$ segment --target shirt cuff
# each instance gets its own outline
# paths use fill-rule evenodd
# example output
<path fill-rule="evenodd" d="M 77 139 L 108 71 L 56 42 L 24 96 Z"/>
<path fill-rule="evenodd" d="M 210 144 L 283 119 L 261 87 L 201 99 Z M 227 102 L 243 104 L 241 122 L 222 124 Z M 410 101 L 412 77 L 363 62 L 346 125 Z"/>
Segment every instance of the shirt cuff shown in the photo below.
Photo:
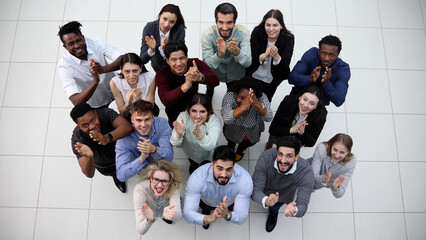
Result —
<path fill-rule="evenodd" d="M 298 211 L 297 205 L 296 207 L 295 205 L 296 213 L 292 216 L 295 217 L 297 215 Z"/>
<path fill-rule="evenodd" d="M 151 58 L 155 53 L 155 51 L 153 51 L 149 48 L 148 47 L 147 53 Z"/>
<path fill-rule="evenodd" d="M 262 204 L 265 209 L 269 208 L 267 207 L 269 206 L 266 206 L 265 202 L 266 204 L 266 198 L 267 200 L 268 196 L 265 196 L 262 200 Z"/>
<path fill-rule="evenodd" d="M 281 56 L 278 61 L 274 62 L 276 61 L 273 61 L 273 65 L 278 65 L 280 62 L 281 60 Z"/>
<path fill-rule="evenodd" d="M 161 47 L 160 45 L 158 48 L 158 49 L 160 53 L 164 60 L 166 58 L 162 48 Z"/>

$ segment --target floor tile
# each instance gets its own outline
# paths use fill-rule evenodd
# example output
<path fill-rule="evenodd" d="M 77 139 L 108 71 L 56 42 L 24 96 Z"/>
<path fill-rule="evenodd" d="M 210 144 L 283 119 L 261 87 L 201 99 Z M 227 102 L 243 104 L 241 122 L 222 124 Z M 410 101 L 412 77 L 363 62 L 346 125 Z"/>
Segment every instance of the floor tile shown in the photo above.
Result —
<path fill-rule="evenodd" d="M 4 239 L 25 240 L 33 238 L 34 228 L 35 224 L 36 210 L 35 208 L 0 208 L 0 239 Z"/>
<path fill-rule="evenodd" d="M 88 178 L 82 173 L 77 160 L 75 157 L 44 157 L 43 172 L 40 187 L 39 207 L 58 208 L 82 208 L 84 209 L 89 208 L 90 193 L 91 185 L 91 179 Z M 59 178 L 59 169 L 65 169 L 68 171 L 63 171 Z"/>
<path fill-rule="evenodd" d="M 354 205 L 354 212 L 402 212 L 403 210 L 402 202 L 401 185 L 398 166 L 398 163 L 394 162 L 358 162 L 352 178 L 353 197 Z"/>
<path fill-rule="evenodd" d="M 389 70 L 389 82 L 392 99 L 392 106 L 394 113 L 411 114 L 426 114 L 426 108 L 424 104 L 426 101 L 426 97 L 422 90 L 426 88 L 426 83 L 424 80 L 426 76 L 426 71 L 411 71 L 393 70 Z"/>
<path fill-rule="evenodd" d="M 291 0 L 281 1 L 278 2 L 273 0 L 265 0 L 267 1 L 262 1 L 262 4 L 257 3 L 259 2 L 253 1 L 247 1 L 247 15 L 249 16 L 247 20 L 248 23 L 260 24 L 261 23 L 264 16 L 268 11 L 272 9 L 276 9 L 280 10 L 284 17 L 284 24 L 291 24 L 292 22 L 292 14 L 291 16 L 292 8 L 292 4 Z"/>
<path fill-rule="evenodd" d="M 58 49 L 58 42 L 59 40 L 57 36 L 58 26 L 60 26 L 61 22 L 52 21 L 48 22 L 39 21 L 35 22 L 31 21 L 20 21 L 18 24 L 15 40 L 14 46 L 14 50 L 12 54 L 12 61 L 19 62 L 56 62 L 56 58 Z M 40 29 L 43 29 L 43 35 L 39 34 Z M 27 44 L 29 40 L 31 40 L 31 44 Z M 39 36 L 37 37 L 30 37 L 32 36 Z"/>
<path fill-rule="evenodd" d="M 250 239 L 266 239 L 270 240 L 277 239 L 299 240 L 303 239 L 303 234 L 302 219 L 300 218 L 287 217 L 283 214 L 279 214 L 278 217 L 277 224 L 274 230 L 270 233 L 266 232 L 265 227 L 266 222 L 267 218 L 267 214 L 261 213 L 250 213 Z"/>
<path fill-rule="evenodd" d="M 405 224 L 404 221 L 404 217 L 402 213 L 354 213 L 355 219 L 355 234 L 357 239 L 378 239 L 399 240 L 406 239 L 406 232 L 404 228 Z"/>
<path fill-rule="evenodd" d="M 48 114 L 48 109 L 40 108 L 4 108 L 2 111 L 2 115 L 0 121 L 0 154 L 4 154 L 35 155 L 42 155 L 44 151 Z M 20 132 L 16 132 L 17 127 L 10 127 L 15 126 L 19 127 Z M 29 120 L 31 120 L 29 125 Z"/>
<path fill-rule="evenodd" d="M 133 211 L 123 211 L 101 210 L 91 210 L 89 214 L 88 234 L 87 238 L 88 240 L 109 239 L 139 239 L 139 235 L 136 230 L 135 225 L 135 217 Z M 118 218 L 121 221 L 117 221 Z"/>
<path fill-rule="evenodd" d="M 220 218 L 215 222 L 211 224 L 208 230 L 203 229 L 201 225 L 196 225 L 195 235 L 197 239 L 210 240 L 217 239 L 217 236 L 227 232 L 226 238 L 230 239 L 239 240 L 244 240 L 249 239 L 249 226 L 250 226 L 248 218 L 244 223 L 240 225 L 231 223 L 222 218 Z"/>
<path fill-rule="evenodd" d="M 345 103 L 347 112 L 352 113 L 392 113 L 390 92 L 387 70 L 371 69 L 353 69 L 351 72 L 351 80 L 349 83 L 349 87 L 347 97 Z M 374 100 L 373 102 L 371 98 L 365 96 L 372 96 Z"/>
<path fill-rule="evenodd" d="M 135 185 L 139 180 L 139 175 L 134 176 L 126 181 L 127 191 L 126 193 L 122 193 L 115 185 L 112 177 L 102 175 L 96 171 L 95 176 L 92 181 L 92 187 L 90 209 L 103 209 L 126 210 L 133 210 L 133 190 Z"/>
<path fill-rule="evenodd" d="M 411 187 L 421 183 L 426 183 L 426 177 L 424 173 L 426 169 L 426 162 L 419 163 L 409 162 L 405 162 L 400 164 L 401 178 L 402 189 L 404 202 L 404 210 L 407 212 L 426 212 L 426 204 L 425 206 L 426 198 L 426 189 L 422 187 L 418 188 Z"/>
<path fill-rule="evenodd" d="M 348 128 L 348 133 L 352 138 L 354 143 L 352 151 L 356 156 L 358 161 L 397 161 L 397 155 L 393 122 L 392 115 L 388 114 L 347 114 Z"/>
<path fill-rule="evenodd" d="M 326 239 L 343 239 L 347 240 L 351 239 L 355 239 L 354 232 L 354 224 L 353 213 L 309 213 L 304 216 L 303 221 L 303 234 L 304 240 L 317 239 L 319 238 L 319 233 L 321 233 L 321 238 Z"/>
<path fill-rule="evenodd" d="M 59 76 L 57 71 L 56 70 L 55 78 L 53 83 L 52 98 L 51 103 L 51 107 L 57 107 L 73 109 L 73 105 L 71 102 L 68 98 L 62 87 L 62 83 Z"/>
<path fill-rule="evenodd" d="M 42 166 L 42 157 L 31 157 L 9 156 L 0 156 L 0 174 L 2 181 L 0 181 L 0 188 L 3 190 L 0 198 L 0 206 L 25 207 L 36 207 L 39 195 L 39 188 Z"/>
<path fill-rule="evenodd" d="M 414 0 L 407 0 L 403 1 L 397 0 L 380 0 L 378 1 L 382 26 L 382 27 L 387 28 L 409 28 L 424 29 L 421 6 L 420 5 L 420 1 Z"/>
<path fill-rule="evenodd" d="M 115 47 L 120 51 L 124 53 L 131 52 L 135 53 L 140 56 L 141 39 L 143 27 L 145 26 L 146 22 L 123 22 L 109 22 L 108 27 L 108 33 L 107 37 L 108 41 L 107 42 L 111 45 Z"/>
<path fill-rule="evenodd" d="M 199 38 L 195 38 L 187 37 L 185 39 L 185 43 L 188 49 L 188 57 L 191 58 L 197 58 L 202 59 L 201 46 L 200 40 L 201 36 L 200 28 L 200 23 L 186 23 L 187 27 L 186 32 L 186 36 L 200 36 Z"/>
<path fill-rule="evenodd" d="M 295 36 L 295 45 L 294 47 L 293 58 L 296 64 L 300 60 L 304 53 L 313 47 L 318 47 L 318 42 L 324 37 L 330 34 L 338 37 L 338 31 L 337 27 L 333 26 L 312 26 L 298 25 L 294 25 L 292 31 Z M 344 54 L 344 48 L 340 54 L 340 56 L 345 62 Z M 342 46 L 344 47 L 345 42 Z"/>
<path fill-rule="evenodd" d="M 0 46 L 0 52 L 2 53 L 0 56 L 0 61 L 5 62 L 7 62 L 11 60 L 11 58 L 15 37 L 17 22 L 15 21 L 1 21 L 0 24 L 0 30 L 3 34 L 2 40 L 2 44 Z M 2 16 L 1 13 L 0 16 Z"/>
<path fill-rule="evenodd" d="M 38 21 L 43 20 L 54 20 L 59 21 L 63 19 L 63 14 L 66 2 L 66 0 L 59 0 L 55 1 L 45 0 L 22 0 L 21 8 L 19 16 L 19 19 L 28 21 L 29 20 Z M 42 11 L 40 8 L 42 7 Z M 39 9 L 41 10 L 35 10 Z"/>
<path fill-rule="evenodd" d="M 68 1 L 65 8 L 64 19 L 71 20 L 78 20 L 103 21 L 107 21 L 109 16 L 110 2 L 109 0 L 95 0 L 91 1 L 79 0 L 74 0 Z"/>
<path fill-rule="evenodd" d="M 292 1 L 293 20 L 293 24 L 310 25 L 315 25 L 332 26 L 336 25 L 336 14 L 335 10 L 334 1 L 330 0 L 324 1 L 306 0 L 308 1 Z"/>
<path fill-rule="evenodd" d="M 376 28 L 365 28 L 343 27 L 339 27 L 339 36 L 342 43 L 342 58 L 345 62 L 349 64 L 351 68 L 377 68 L 382 69 L 386 67 L 385 54 L 383 43 L 382 33 L 380 29 Z M 362 46 L 362 54 L 359 54 L 359 46 Z"/>
<path fill-rule="evenodd" d="M 378 5 L 376 1 L 363 0 L 357 1 L 353 1 L 337 0 L 335 1 L 337 17 L 337 22 L 339 26 L 346 26 L 369 27 L 380 27 L 380 23 L 379 10 Z"/>
<path fill-rule="evenodd" d="M 352 191 L 352 185 L 353 184 L 349 183 L 342 198 L 335 198 L 331 192 L 330 188 L 323 188 L 315 190 L 311 195 L 311 197 L 308 209 L 308 213 L 344 213 L 353 212 Z"/>
<path fill-rule="evenodd" d="M 426 121 L 426 115 L 394 115 L 395 125 L 395 129 L 397 140 L 399 161 L 421 161 L 426 162 L 426 149 L 424 143 L 424 136 L 426 136 L 426 125 L 424 124 Z"/>
<path fill-rule="evenodd" d="M 200 20 L 201 1 L 192 1 L 178 0 L 174 0 L 173 3 L 179 7 L 183 16 L 185 20 L 185 23 L 192 22 L 199 22 Z M 155 12 L 157 16 L 163 6 L 171 2 L 167 0 L 158 0 L 156 1 Z M 213 13 L 214 9 L 210 15 L 210 16 L 214 17 Z"/>
<path fill-rule="evenodd" d="M 5 92 L 5 98 L 3 104 L 4 106 L 21 107 L 49 107 L 50 103 L 54 77 L 55 67 L 55 63 L 10 63 L 8 82 Z"/>
<path fill-rule="evenodd" d="M 426 213 L 406 213 L 405 216 L 407 228 L 407 239 L 423 239 L 426 235 L 426 227 L 425 229 L 424 224 L 426 221 Z"/>
<path fill-rule="evenodd" d="M 9 70 L 9 63 L 0 63 L 0 106 L 3 106 L 4 96 L 7 80 L 7 78 Z"/>
<path fill-rule="evenodd" d="M 11 0 L 2 0 L 0 3 L 0 20 L 18 20 L 21 3 L 21 1 Z"/>
<path fill-rule="evenodd" d="M 141 236 L 141 239 L 168 239 L 172 236 L 176 236 L 178 238 L 177 236 L 182 236 L 182 238 L 189 240 L 202 239 L 200 238 L 196 238 L 195 229 L 201 227 L 194 224 L 190 224 L 185 222 L 183 218 L 172 224 L 167 224 L 162 220 L 158 218 L 145 235 Z M 164 230 L 167 229 L 167 231 Z"/>
<path fill-rule="evenodd" d="M 37 212 L 36 224 L 34 236 L 34 240 L 55 240 L 59 239 L 64 240 L 75 240 L 86 239 L 87 230 L 88 224 L 88 218 L 89 210 L 63 209 L 39 209 Z"/>
<path fill-rule="evenodd" d="M 422 53 L 426 52 L 426 41 L 425 37 L 424 30 L 391 29 L 383 29 L 383 33 L 384 43 L 386 53 L 387 67 L 390 69 L 401 69 L 422 70 L 426 70 L 426 55 Z M 405 47 L 401 51 L 401 43 L 404 43 Z"/>
<path fill-rule="evenodd" d="M 158 19 L 158 15 L 159 11 L 155 13 L 155 4 L 149 1 L 129 0 L 125 2 L 118 0 L 112 0 L 110 6 L 109 21 L 141 21 L 152 21 Z M 126 35 L 126 39 L 128 33 L 131 33 L 126 31 L 122 36 Z M 142 33 L 142 27 L 140 30 L 140 36 Z M 122 26 L 125 27 L 124 23 Z"/>

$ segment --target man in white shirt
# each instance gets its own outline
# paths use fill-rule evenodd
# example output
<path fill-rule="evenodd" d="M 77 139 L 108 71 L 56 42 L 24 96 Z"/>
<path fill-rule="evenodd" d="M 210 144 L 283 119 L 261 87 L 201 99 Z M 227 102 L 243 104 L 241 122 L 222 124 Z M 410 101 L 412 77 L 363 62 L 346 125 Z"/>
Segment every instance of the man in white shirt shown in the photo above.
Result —
<path fill-rule="evenodd" d="M 87 102 L 91 107 L 96 108 L 107 106 L 114 100 L 109 84 L 110 80 L 114 75 L 113 71 L 118 70 L 121 62 L 122 53 L 115 48 L 105 43 L 99 37 L 91 38 L 85 38 L 80 31 L 81 24 L 75 20 L 60 27 L 58 34 L 66 50 L 57 65 L 59 75 L 63 85 L 63 89 L 72 103 L 76 105 L 83 102 Z M 105 57 L 114 62 L 108 64 Z"/>

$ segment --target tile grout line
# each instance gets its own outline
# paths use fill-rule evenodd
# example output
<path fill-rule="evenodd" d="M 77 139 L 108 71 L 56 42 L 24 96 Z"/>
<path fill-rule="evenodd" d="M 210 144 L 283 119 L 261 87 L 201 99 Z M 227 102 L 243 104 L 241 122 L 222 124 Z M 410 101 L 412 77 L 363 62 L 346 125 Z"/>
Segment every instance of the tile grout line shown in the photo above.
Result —
<path fill-rule="evenodd" d="M 389 76 L 390 76 L 389 71 L 387 58 L 386 51 L 386 46 L 385 42 L 384 29 L 382 25 L 382 21 L 380 11 L 380 4 L 378 0 L 377 1 L 378 11 L 380 24 L 381 28 L 380 30 L 382 38 L 383 44 L 384 57 L 386 70 L 387 81 L 388 85 L 387 88 L 389 93 L 391 112 L 392 110 L 392 119 L 393 127 L 395 142 L 395 147 L 399 176 L 400 187 L 402 206 L 402 210 L 404 223 L 405 237 L 407 240 L 408 238 L 407 223 L 406 218 L 404 200 L 404 196 L 402 187 L 402 178 L 401 173 L 400 162 L 398 146 L 398 139 L 396 133 L 395 118 L 391 88 L 390 90 L 391 86 Z"/>

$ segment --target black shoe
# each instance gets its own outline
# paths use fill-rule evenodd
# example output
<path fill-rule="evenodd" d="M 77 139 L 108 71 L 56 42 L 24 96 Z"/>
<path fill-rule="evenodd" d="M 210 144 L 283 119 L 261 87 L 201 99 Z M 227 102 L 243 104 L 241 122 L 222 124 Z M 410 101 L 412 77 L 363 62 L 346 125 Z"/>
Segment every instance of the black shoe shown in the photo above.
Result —
<path fill-rule="evenodd" d="M 199 166 L 199 164 L 191 159 L 189 159 L 190 162 L 189 171 L 190 176 Z"/>
<path fill-rule="evenodd" d="M 266 223 L 266 230 L 267 232 L 271 232 L 275 227 L 277 222 L 277 219 L 278 215 L 276 215 L 268 214 L 268 217 Z"/>
<path fill-rule="evenodd" d="M 124 182 L 119 181 L 121 180 L 116 179 L 118 178 L 114 175 L 112 176 L 115 184 L 118 189 L 123 193 L 127 192 L 126 191 L 126 183 Z"/>
<path fill-rule="evenodd" d="M 211 211 L 202 209 L 202 214 L 205 215 L 210 215 Z M 201 226 L 206 230 L 209 228 L 210 224 L 206 224 L 206 225 Z"/>

